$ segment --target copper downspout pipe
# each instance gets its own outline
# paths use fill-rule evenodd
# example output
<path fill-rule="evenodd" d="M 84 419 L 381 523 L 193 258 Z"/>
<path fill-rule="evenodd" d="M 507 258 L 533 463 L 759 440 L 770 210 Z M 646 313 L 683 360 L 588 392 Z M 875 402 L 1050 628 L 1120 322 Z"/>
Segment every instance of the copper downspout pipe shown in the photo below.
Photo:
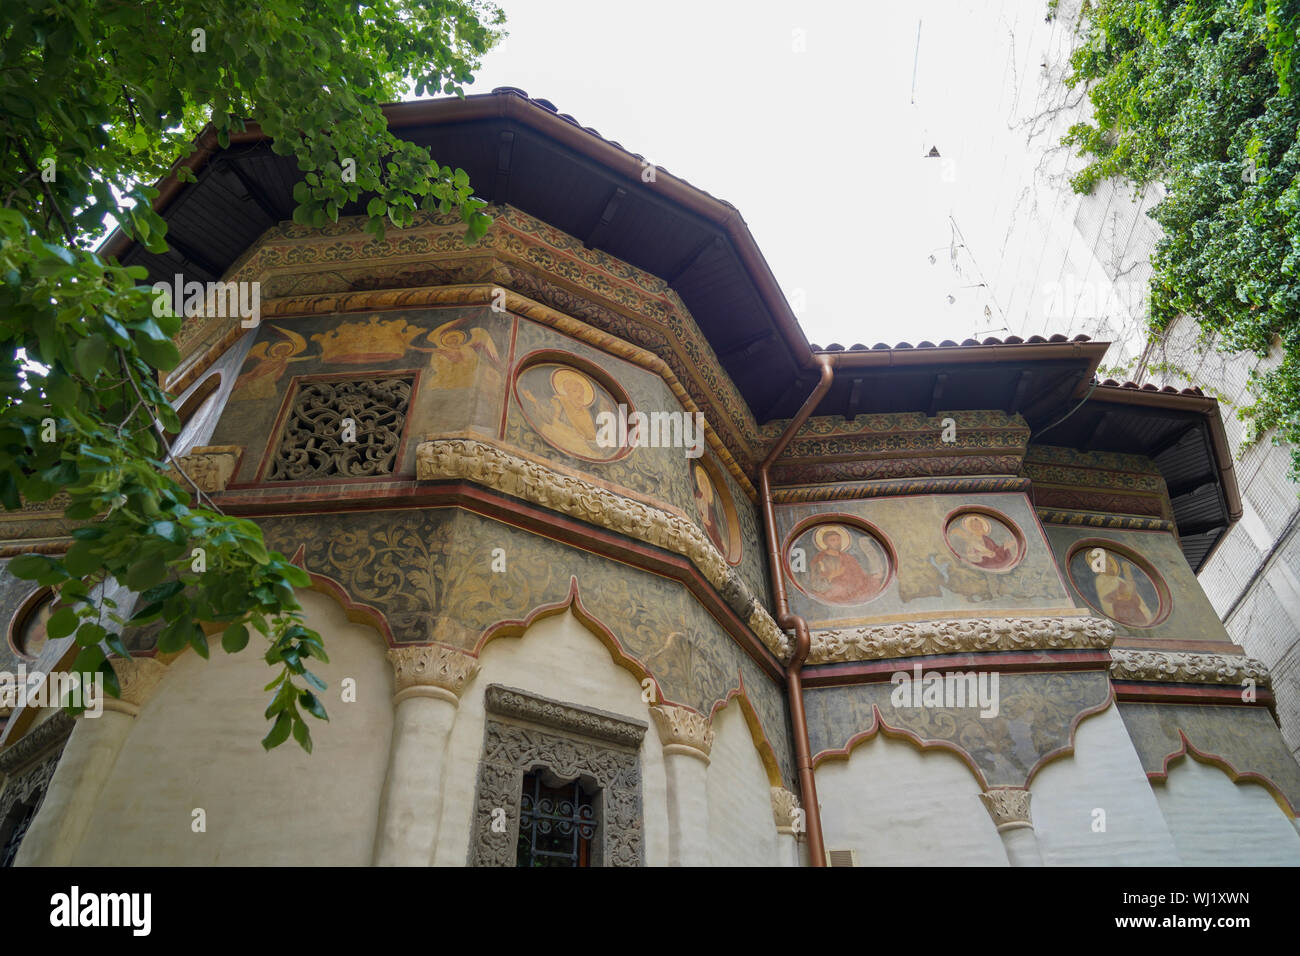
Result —
<path fill-rule="evenodd" d="M 803 617 L 790 613 L 775 522 L 769 470 L 813 412 L 831 386 L 834 375 L 834 361 L 831 355 L 818 354 L 813 356 L 822 369 L 819 382 L 761 464 L 759 472 L 760 489 L 776 613 L 774 617 L 781 628 L 795 630 L 795 646 L 786 670 L 787 689 L 794 743 L 797 770 L 808 838 L 811 864 L 819 867 L 827 865 L 812 762 L 810 741 L 804 706 L 801 670 L 810 650 L 810 632 Z"/>

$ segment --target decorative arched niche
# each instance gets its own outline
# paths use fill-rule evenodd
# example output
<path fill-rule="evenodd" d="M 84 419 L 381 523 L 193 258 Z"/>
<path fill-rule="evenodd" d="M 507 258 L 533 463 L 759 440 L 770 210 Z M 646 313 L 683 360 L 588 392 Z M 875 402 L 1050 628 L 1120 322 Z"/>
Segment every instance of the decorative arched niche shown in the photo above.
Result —
<path fill-rule="evenodd" d="M 32 592 L 22 603 L 10 622 L 7 634 L 7 641 L 12 652 L 21 660 L 33 662 L 38 659 L 48 638 L 45 627 L 53 608 L 55 594 L 51 588 L 45 587 Z"/>

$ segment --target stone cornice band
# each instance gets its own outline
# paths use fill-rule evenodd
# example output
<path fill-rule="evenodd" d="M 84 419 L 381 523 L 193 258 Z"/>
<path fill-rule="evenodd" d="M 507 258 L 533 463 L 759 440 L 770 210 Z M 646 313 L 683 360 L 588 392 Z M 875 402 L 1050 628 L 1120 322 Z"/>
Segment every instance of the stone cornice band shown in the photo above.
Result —
<path fill-rule="evenodd" d="M 566 475 L 511 454 L 492 445 L 471 439 L 444 439 L 421 442 L 417 447 L 416 474 L 418 480 L 464 479 L 687 557 L 770 650 L 783 661 L 789 655 L 788 638 L 701 529 L 685 518 L 601 488 L 592 482 Z"/>
<path fill-rule="evenodd" d="M 1166 682 L 1240 686 L 1248 679 L 1260 687 L 1271 687 L 1271 676 L 1263 662 L 1246 656 L 1162 650 L 1141 650 L 1112 648 L 1110 675 L 1115 680 L 1147 682 Z"/>
<path fill-rule="evenodd" d="M 860 661 L 975 652 L 1086 649 L 1108 649 L 1116 636 L 1111 622 L 1095 617 L 1073 617 L 975 618 L 907 622 L 813 631 L 809 663 Z"/>

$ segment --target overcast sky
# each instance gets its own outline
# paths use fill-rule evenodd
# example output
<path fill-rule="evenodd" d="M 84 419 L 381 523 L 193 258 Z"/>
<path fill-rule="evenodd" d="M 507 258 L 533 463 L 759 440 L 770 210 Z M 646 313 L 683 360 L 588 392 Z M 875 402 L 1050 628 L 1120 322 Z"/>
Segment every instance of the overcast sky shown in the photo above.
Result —
<path fill-rule="evenodd" d="M 853 344 L 1025 333 L 1021 314 L 1005 315 L 977 284 L 998 271 L 995 207 L 1012 200 L 1018 176 L 1036 158 L 1010 116 L 1033 96 L 1056 25 L 1045 24 L 1046 0 L 936 0 L 847 3 L 735 3 L 671 0 L 642 4 L 604 0 L 504 0 L 510 37 L 487 57 L 471 93 L 509 85 L 553 102 L 559 110 L 739 209 L 813 343 Z M 953 212 L 969 243 L 953 273 Z M 921 158 L 936 145 L 942 160 Z"/>

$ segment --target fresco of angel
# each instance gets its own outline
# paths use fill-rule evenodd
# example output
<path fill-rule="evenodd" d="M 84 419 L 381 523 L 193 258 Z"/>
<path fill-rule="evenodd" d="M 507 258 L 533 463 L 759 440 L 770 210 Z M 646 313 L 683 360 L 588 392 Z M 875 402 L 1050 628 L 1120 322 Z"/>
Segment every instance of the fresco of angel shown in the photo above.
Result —
<path fill-rule="evenodd" d="M 455 319 L 440 326 L 428 334 L 428 341 L 435 343 L 430 356 L 430 366 L 434 371 L 434 385 L 442 389 L 462 389 L 472 387 L 481 361 L 495 378 L 501 372 L 502 364 L 492 338 L 484 328 L 476 327 L 467 331 L 454 327 L 463 319 Z M 486 384 L 489 389 L 496 387 L 491 383 Z"/>
<path fill-rule="evenodd" d="M 256 365 L 241 374 L 234 384 L 230 401 L 260 400 L 276 397 L 279 380 L 291 362 L 304 361 L 315 356 L 301 355 L 308 347 L 306 340 L 300 335 L 292 330 L 273 325 L 269 326 L 283 338 L 280 342 L 260 341 L 250 349 L 246 362 L 257 361 Z"/>

